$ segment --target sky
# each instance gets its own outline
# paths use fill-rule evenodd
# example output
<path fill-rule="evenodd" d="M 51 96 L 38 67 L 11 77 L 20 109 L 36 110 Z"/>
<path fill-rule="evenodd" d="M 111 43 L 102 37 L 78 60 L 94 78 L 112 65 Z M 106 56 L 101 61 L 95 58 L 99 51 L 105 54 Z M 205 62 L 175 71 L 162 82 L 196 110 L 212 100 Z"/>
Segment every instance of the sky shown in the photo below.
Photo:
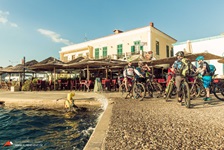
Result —
<path fill-rule="evenodd" d="M 9 65 L 18 65 L 24 57 L 26 61 L 34 60 L 41 61 L 51 56 L 60 59 L 59 52 L 62 47 L 83 42 L 86 40 L 91 40 L 106 36 L 113 34 L 113 29 L 118 29 L 125 31 L 147 26 L 152 22 L 156 28 L 164 32 L 174 38 L 179 42 L 215 36 L 224 33 L 224 0 L 137 0 L 51 0 L 0 0 L 0 66 L 5 67 Z"/>

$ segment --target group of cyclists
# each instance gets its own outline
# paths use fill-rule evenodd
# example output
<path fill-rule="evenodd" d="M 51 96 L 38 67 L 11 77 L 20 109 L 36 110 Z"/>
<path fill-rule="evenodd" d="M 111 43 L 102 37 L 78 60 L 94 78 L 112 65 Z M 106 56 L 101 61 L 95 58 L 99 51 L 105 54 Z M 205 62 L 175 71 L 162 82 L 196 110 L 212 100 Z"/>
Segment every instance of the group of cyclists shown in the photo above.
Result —
<path fill-rule="evenodd" d="M 181 81 L 185 78 L 192 72 L 196 74 L 200 74 L 202 77 L 203 85 L 206 90 L 206 97 L 203 98 L 204 101 L 208 101 L 211 100 L 209 87 L 212 80 L 212 76 L 209 72 L 208 64 L 205 61 L 203 56 L 198 56 L 196 59 L 199 65 L 197 69 L 191 62 L 190 61 L 190 60 L 184 57 L 184 52 L 179 50 L 176 54 L 177 59 L 169 69 L 175 74 L 175 81 L 177 97 L 177 101 L 181 103 L 182 101 L 181 93 L 180 89 Z M 123 72 L 125 85 L 126 91 L 130 91 L 130 89 L 128 89 L 128 84 L 133 81 L 134 78 L 138 80 L 138 79 L 145 78 L 149 75 L 151 70 L 147 64 L 143 64 L 143 62 L 139 60 L 137 68 L 133 67 L 131 62 L 128 62 L 128 65 L 125 67 Z M 167 93 L 165 92 L 164 97 Z"/>

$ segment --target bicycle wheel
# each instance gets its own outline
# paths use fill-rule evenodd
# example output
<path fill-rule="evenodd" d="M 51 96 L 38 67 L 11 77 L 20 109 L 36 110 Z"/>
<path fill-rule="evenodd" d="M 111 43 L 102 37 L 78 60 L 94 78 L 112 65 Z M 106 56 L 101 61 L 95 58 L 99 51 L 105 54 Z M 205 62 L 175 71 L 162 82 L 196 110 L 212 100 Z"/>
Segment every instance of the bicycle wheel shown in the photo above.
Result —
<path fill-rule="evenodd" d="M 216 98 L 222 101 L 224 101 L 224 84 L 217 84 L 216 86 L 215 84 L 214 90 L 215 91 L 213 91 Z"/>
<path fill-rule="evenodd" d="M 135 83 L 133 87 L 133 95 L 134 99 L 142 101 L 140 100 L 144 100 L 143 99 L 145 96 L 145 88 L 143 84 L 141 83 Z"/>
<path fill-rule="evenodd" d="M 199 95 L 201 96 L 199 97 L 205 97 L 206 95 L 206 91 L 202 83 L 200 84 L 199 85 L 201 90 Z"/>
<path fill-rule="evenodd" d="M 167 102 L 170 97 L 172 93 L 174 84 L 170 82 L 168 86 L 167 94 L 165 98 L 165 102 L 166 100 Z"/>
<path fill-rule="evenodd" d="M 119 92 L 121 95 L 121 97 L 126 97 L 126 92 L 125 83 L 122 83 L 119 87 Z"/>
<path fill-rule="evenodd" d="M 191 87 L 189 87 L 190 89 L 190 98 L 193 99 L 198 98 L 201 92 L 201 88 L 200 88 L 199 84 L 196 83 L 193 85 L 190 84 Z"/>
<path fill-rule="evenodd" d="M 189 87 L 187 82 L 183 82 L 181 86 L 182 86 L 182 90 L 181 88 L 182 92 L 182 100 L 184 100 L 185 106 L 188 108 L 190 108 L 190 104 L 191 106 L 190 101 L 190 94 Z"/>
<path fill-rule="evenodd" d="M 146 82 L 145 87 L 146 92 L 144 93 L 148 93 L 149 98 L 150 97 L 153 97 L 153 88 L 151 82 Z"/>
<path fill-rule="evenodd" d="M 174 84 L 173 87 L 172 91 L 170 95 L 170 98 L 175 97 L 177 94 L 177 88 Z"/>
<path fill-rule="evenodd" d="M 160 84 L 156 82 L 152 82 L 153 89 L 152 93 L 154 98 L 158 98 L 162 96 L 162 88 L 161 84 Z"/>

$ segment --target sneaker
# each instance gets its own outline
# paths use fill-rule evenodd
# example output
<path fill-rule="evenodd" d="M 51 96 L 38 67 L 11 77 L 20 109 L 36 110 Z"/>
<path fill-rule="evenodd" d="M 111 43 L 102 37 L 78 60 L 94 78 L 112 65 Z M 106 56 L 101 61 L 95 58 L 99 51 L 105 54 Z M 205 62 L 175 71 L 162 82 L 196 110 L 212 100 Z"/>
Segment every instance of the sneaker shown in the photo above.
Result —
<path fill-rule="evenodd" d="M 205 101 L 210 101 L 212 99 L 210 97 L 206 97 L 202 99 Z"/>

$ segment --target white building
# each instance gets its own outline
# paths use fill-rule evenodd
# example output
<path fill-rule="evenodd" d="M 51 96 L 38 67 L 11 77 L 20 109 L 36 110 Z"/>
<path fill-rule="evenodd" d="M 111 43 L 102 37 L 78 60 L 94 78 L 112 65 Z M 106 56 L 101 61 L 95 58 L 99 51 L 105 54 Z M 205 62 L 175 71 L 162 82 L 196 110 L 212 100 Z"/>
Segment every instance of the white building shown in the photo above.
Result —
<path fill-rule="evenodd" d="M 134 54 L 139 54 L 151 51 L 153 52 L 153 56 L 157 59 L 169 57 L 173 56 L 173 45 L 176 41 L 175 39 L 154 27 L 154 24 L 151 22 L 149 26 L 144 27 L 135 29 L 128 31 L 114 30 L 114 34 L 96 39 L 64 47 L 61 48 L 60 55 L 60 60 L 64 62 L 68 62 L 81 56 L 83 57 L 87 57 L 95 59 L 105 58 L 106 57 L 110 57 L 116 59 L 121 59 L 126 60 Z"/>
<path fill-rule="evenodd" d="M 221 35 L 205 38 L 194 40 L 187 41 L 183 42 L 178 42 L 174 44 L 173 43 L 174 50 L 174 54 L 179 51 L 187 50 L 188 52 L 189 48 L 189 44 L 186 43 L 190 42 L 190 49 L 191 53 L 195 53 L 208 52 L 219 56 L 224 57 L 224 34 L 221 34 Z M 217 60 L 208 60 L 207 62 L 216 66 L 216 74 L 223 76 L 224 72 L 224 64 L 218 63 Z M 195 64 L 197 67 L 196 61 Z"/>

